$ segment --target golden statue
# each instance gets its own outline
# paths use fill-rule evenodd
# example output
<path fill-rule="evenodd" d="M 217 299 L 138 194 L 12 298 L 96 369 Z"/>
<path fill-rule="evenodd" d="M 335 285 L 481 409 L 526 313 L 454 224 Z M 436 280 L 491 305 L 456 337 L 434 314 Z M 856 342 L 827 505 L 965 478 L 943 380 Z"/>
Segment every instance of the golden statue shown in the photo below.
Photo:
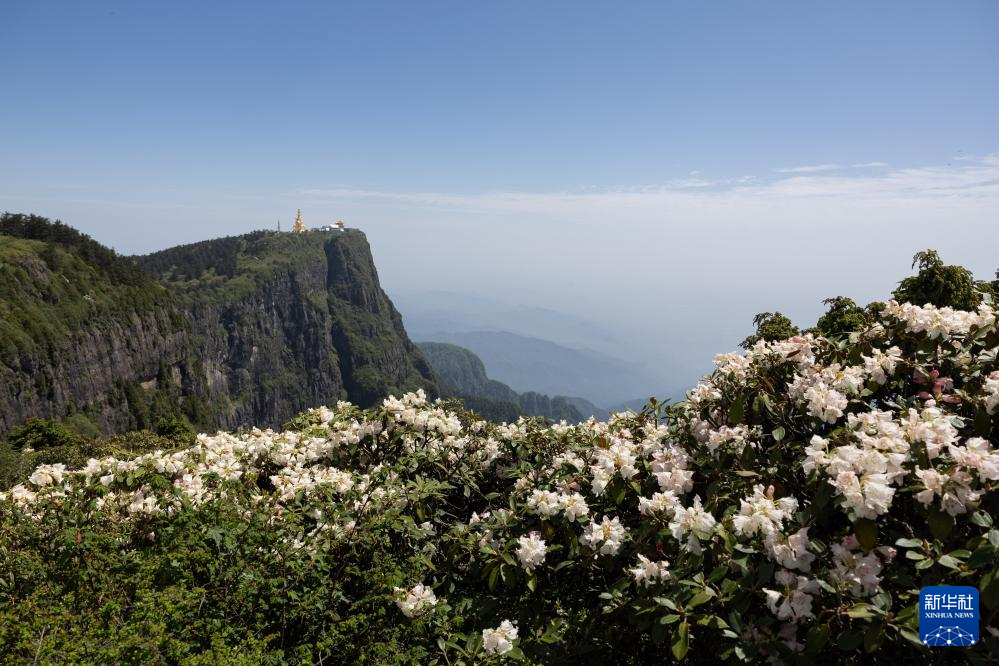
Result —
<path fill-rule="evenodd" d="M 299 207 L 295 223 L 294 224 L 292 230 L 293 233 L 303 233 L 307 230 L 302 219 L 301 210 Z"/>

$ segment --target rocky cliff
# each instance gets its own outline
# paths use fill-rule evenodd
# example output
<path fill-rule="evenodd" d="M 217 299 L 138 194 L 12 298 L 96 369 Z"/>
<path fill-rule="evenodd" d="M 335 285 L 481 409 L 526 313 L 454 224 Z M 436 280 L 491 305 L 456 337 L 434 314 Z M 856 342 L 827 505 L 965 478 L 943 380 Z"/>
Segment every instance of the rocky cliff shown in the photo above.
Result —
<path fill-rule="evenodd" d="M 79 427 L 107 433 L 152 426 L 160 416 L 183 415 L 200 428 L 278 425 L 304 408 L 345 399 L 367 406 L 389 393 L 419 388 L 437 393 L 436 378 L 418 349 L 409 341 L 397 311 L 381 289 L 366 237 L 359 231 L 295 235 L 261 232 L 178 247 L 143 257 L 101 259 L 126 277 L 117 279 L 73 243 L 49 239 L 39 218 L 26 218 L 19 227 L 6 215 L 0 239 L 0 434 L 33 416 L 66 420 Z M 121 262 L 144 269 L 131 273 Z"/>

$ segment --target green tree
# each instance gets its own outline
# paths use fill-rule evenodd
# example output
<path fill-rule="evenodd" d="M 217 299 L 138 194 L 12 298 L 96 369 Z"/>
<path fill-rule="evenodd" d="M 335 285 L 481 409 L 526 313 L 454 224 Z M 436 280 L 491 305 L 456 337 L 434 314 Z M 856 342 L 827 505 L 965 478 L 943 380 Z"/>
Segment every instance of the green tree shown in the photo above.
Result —
<path fill-rule="evenodd" d="M 800 329 L 786 316 L 779 312 L 761 312 L 754 317 L 753 323 L 756 328 L 756 333 L 745 338 L 740 344 L 743 348 L 748 349 L 761 340 L 768 341 L 782 340 L 800 334 Z"/>
<path fill-rule="evenodd" d="M 75 434 L 59 422 L 37 418 L 32 418 L 22 425 L 14 428 L 7 434 L 7 440 L 14 449 L 41 449 L 72 444 L 76 441 Z"/>
<path fill-rule="evenodd" d="M 981 289 L 991 291 L 991 285 L 984 282 L 976 282 L 971 272 L 962 266 L 946 265 L 935 250 L 926 250 L 915 254 L 912 267 L 920 267 L 917 274 L 901 280 L 898 287 L 893 293 L 893 297 L 900 302 L 908 302 L 917 305 L 931 304 L 940 307 L 948 306 L 964 310 L 975 310 L 980 303 L 982 296 Z"/>
<path fill-rule="evenodd" d="M 159 436 L 174 440 L 179 443 L 189 444 L 193 444 L 196 437 L 196 433 L 192 427 L 183 419 L 172 417 L 162 417 L 157 422 L 154 431 Z"/>
<path fill-rule="evenodd" d="M 859 330 L 865 327 L 870 321 L 869 313 L 858 305 L 850 298 L 839 296 L 823 300 L 824 305 L 828 306 L 828 310 L 821 316 L 816 324 L 815 329 L 818 334 L 826 336 L 839 335 Z"/>

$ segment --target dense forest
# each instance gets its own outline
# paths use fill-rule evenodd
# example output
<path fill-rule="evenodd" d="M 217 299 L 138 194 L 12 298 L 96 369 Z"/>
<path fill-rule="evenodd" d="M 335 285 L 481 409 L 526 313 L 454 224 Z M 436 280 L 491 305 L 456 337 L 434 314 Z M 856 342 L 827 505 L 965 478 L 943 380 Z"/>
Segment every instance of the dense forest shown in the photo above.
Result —
<path fill-rule="evenodd" d="M 0 236 L 7 236 L 20 239 L 40 241 L 46 243 L 40 255 L 49 263 L 58 263 L 57 248 L 78 257 L 89 266 L 93 268 L 114 285 L 138 286 L 147 285 L 151 281 L 134 262 L 123 257 L 72 227 L 57 220 L 53 222 L 42 216 L 4 212 L 0 217 Z"/>

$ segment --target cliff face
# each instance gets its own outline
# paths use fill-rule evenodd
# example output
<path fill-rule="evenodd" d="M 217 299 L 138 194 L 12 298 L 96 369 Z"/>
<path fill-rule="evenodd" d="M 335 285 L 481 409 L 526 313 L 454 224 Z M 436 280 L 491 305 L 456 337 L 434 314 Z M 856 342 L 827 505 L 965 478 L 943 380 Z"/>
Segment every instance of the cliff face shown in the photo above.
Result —
<path fill-rule="evenodd" d="M 437 391 L 433 374 L 417 348 L 408 339 L 397 311 L 380 288 L 369 246 L 361 231 L 348 231 L 330 235 L 314 232 L 303 235 L 275 234 L 246 236 L 242 243 L 221 245 L 220 265 L 230 267 L 193 286 L 178 266 L 197 265 L 197 255 L 219 249 L 201 244 L 174 249 L 139 259 L 141 265 L 161 274 L 167 285 L 176 290 L 184 302 L 203 367 L 209 401 L 216 406 L 216 421 L 229 428 L 259 423 L 277 424 L 305 408 L 346 399 L 367 406 L 391 393 L 420 388 Z"/>
<path fill-rule="evenodd" d="M 334 234 L 315 232 L 300 235 L 259 233 L 178 247 L 135 259 L 148 275 L 116 281 L 62 244 L 0 236 L 0 434 L 34 416 L 67 420 L 83 429 L 111 433 L 152 426 L 160 416 L 184 415 L 200 428 L 236 428 L 249 425 L 276 426 L 303 409 L 344 399 L 368 406 L 390 393 L 421 388 L 438 393 L 433 371 L 406 335 L 399 315 L 381 288 L 365 236 L 357 230 Z"/>
<path fill-rule="evenodd" d="M 170 380 L 182 385 L 192 372 L 187 357 L 189 338 L 182 318 L 170 308 L 136 311 L 116 320 L 99 320 L 69 336 L 60 344 L 46 349 L 26 350 L 0 364 L 0 434 L 32 417 L 85 419 L 101 432 L 112 433 L 150 425 L 134 415 L 130 407 L 128 394 L 132 384 L 156 388 L 161 364 L 172 369 Z"/>

